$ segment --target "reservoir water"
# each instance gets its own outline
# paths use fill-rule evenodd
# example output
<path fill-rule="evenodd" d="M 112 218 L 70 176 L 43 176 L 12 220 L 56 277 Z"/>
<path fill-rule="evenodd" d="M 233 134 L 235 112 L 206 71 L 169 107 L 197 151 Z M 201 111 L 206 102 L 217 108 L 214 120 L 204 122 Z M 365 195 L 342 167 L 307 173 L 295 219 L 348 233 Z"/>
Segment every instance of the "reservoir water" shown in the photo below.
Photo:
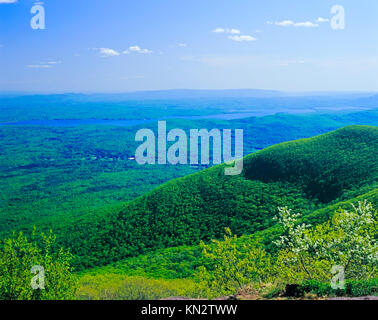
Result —
<path fill-rule="evenodd" d="M 137 119 L 131 120 L 123 119 L 119 120 L 103 119 L 67 119 L 45 120 L 31 120 L 14 122 L 0 123 L 0 126 L 10 126 L 14 125 L 23 126 L 29 126 L 31 125 L 38 126 L 72 127 L 87 125 L 93 125 L 98 126 L 102 125 L 111 126 L 119 126 L 124 127 L 135 126 L 148 123 L 156 122 L 161 120 L 178 119 L 198 120 L 203 119 L 229 120 L 233 120 L 267 115 L 270 113 L 260 112 L 249 112 L 245 113 L 227 113 L 211 115 L 193 116 L 180 116 L 164 117 L 160 119 Z"/>

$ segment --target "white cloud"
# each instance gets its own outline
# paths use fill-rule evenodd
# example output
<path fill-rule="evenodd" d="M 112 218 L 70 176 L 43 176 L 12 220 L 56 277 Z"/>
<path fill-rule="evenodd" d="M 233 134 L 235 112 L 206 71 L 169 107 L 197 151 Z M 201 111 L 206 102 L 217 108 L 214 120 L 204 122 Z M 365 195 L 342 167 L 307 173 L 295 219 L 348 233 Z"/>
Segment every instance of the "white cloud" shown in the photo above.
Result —
<path fill-rule="evenodd" d="M 234 34 L 240 34 L 241 33 L 240 30 L 236 29 L 230 29 L 230 31 L 229 29 L 227 33 Z"/>
<path fill-rule="evenodd" d="M 176 45 L 179 47 L 187 47 L 187 44 L 185 43 L 180 43 Z"/>
<path fill-rule="evenodd" d="M 289 26 L 298 27 L 318 27 L 319 25 L 310 21 L 302 22 L 295 22 L 291 20 L 285 20 L 281 21 L 277 21 L 275 22 L 267 21 L 267 24 L 269 24 L 284 27 L 291 27 Z"/>
<path fill-rule="evenodd" d="M 240 30 L 232 28 L 216 28 L 211 32 L 218 33 L 228 34 L 228 39 L 238 42 L 249 41 L 253 41 L 258 40 L 252 36 L 248 35 L 242 35 Z"/>
<path fill-rule="evenodd" d="M 32 65 L 27 65 L 28 68 L 38 68 L 45 69 L 50 68 L 53 66 L 46 64 L 36 64 Z"/>
<path fill-rule="evenodd" d="M 0 0 L 0 4 L 4 3 L 5 4 L 15 3 L 19 0 Z"/>
<path fill-rule="evenodd" d="M 52 59 L 50 59 L 45 62 L 41 62 L 33 64 L 30 64 L 25 67 L 29 68 L 33 68 L 38 69 L 36 68 L 42 69 L 46 69 L 51 68 L 57 65 L 62 63 L 61 61 L 57 61 Z"/>
<path fill-rule="evenodd" d="M 152 51 L 148 49 L 143 49 L 137 45 L 133 46 L 130 46 L 128 49 L 128 50 L 123 51 L 123 54 L 129 54 L 133 52 L 144 54 L 148 54 L 152 53 Z"/>
<path fill-rule="evenodd" d="M 305 22 L 299 22 L 294 24 L 294 27 L 319 27 L 319 25 L 309 21 Z"/>
<path fill-rule="evenodd" d="M 130 49 L 128 50 L 138 52 L 142 50 L 139 46 L 132 46 L 128 48 Z"/>
<path fill-rule="evenodd" d="M 320 17 L 315 21 L 319 23 L 329 22 L 329 19 L 328 18 L 324 18 Z"/>
<path fill-rule="evenodd" d="M 119 56 L 120 54 L 120 53 L 113 49 L 109 48 L 96 48 L 94 49 L 99 51 L 101 56 L 104 57 L 108 57 Z"/>
<path fill-rule="evenodd" d="M 212 31 L 212 32 L 217 33 L 235 34 L 240 34 L 241 32 L 240 30 L 232 28 L 217 28 Z"/>
<path fill-rule="evenodd" d="M 294 21 L 290 20 L 282 20 L 284 21 L 272 22 L 268 22 L 268 24 L 273 24 L 279 26 L 284 26 L 282 27 L 290 26 L 294 25 Z"/>
<path fill-rule="evenodd" d="M 237 42 L 248 41 L 256 41 L 257 39 L 249 35 L 233 35 L 235 36 L 230 36 L 228 37 L 229 39 Z"/>

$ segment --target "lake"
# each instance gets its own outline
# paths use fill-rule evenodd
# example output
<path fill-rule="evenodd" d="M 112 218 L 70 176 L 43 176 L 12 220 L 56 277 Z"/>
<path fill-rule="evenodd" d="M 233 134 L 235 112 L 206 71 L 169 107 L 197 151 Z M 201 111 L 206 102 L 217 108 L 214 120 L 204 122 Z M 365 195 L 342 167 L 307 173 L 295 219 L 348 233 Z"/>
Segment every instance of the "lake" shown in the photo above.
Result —
<path fill-rule="evenodd" d="M 192 116 L 179 116 L 165 117 L 161 119 L 138 119 L 131 120 L 123 119 L 119 120 L 103 119 L 67 119 L 45 120 L 33 120 L 13 122 L 1 123 L 0 122 L 0 126 L 11 126 L 15 125 L 22 126 L 28 126 L 32 125 L 39 126 L 70 127 L 90 125 L 94 125 L 98 126 L 102 125 L 111 126 L 119 126 L 124 127 L 135 126 L 148 123 L 155 122 L 162 120 L 175 119 L 181 119 L 196 120 L 205 119 L 228 120 L 233 120 L 267 115 L 272 113 L 266 112 L 247 112 L 245 113 L 225 113 L 212 115 Z"/>

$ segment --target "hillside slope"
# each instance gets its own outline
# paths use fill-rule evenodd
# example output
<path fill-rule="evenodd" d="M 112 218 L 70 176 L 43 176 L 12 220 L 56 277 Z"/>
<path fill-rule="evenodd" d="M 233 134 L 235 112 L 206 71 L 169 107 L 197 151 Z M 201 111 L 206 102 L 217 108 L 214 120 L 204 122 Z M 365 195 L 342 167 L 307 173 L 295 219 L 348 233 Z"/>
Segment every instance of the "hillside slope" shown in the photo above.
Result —
<path fill-rule="evenodd" d="M 59 240 L 71 249 L 78 258 L 77 265 L 81 267 L 87 267 L 106 264 L 126 257 L 139 255 L 150 250 L 185 245 L 197 244 L 201 240 L 220 237 L 224 227 L 229 227 L 237 234 L 249 234 L 269 228 L 274 224 L 272 217 L 276 215 L 278 206 L 288 206 L 307 214 L 326 206 L 342 197 L 356 196 L 373 189 L 377 180 L 378 128 L 365 126 L 351 126 L 323 135 L 312 138 L 280 144 L 246 157 L 244 174 L 239 176 L 224 176 L 224 165 L 219 166 L 182 178 L 166 183 L 153 191 L 128 203 L 120 212 L 95 221 L 85 221 L 57 230 Z"/>
<path fill-rule="evenodd" d="M 308 194 L 318 198 L 321 202 L 329 202 L 340 196 L 343 190 L 359 187 L 364 184 L 373 182 L 377 180 L 378 164 L 377 160 L 378 152 L 378 136 L 376 128 L 365 126 L 350 126 L 313 138 L 299 140 L 280 144 L 266 149 L 258 153 L 247 156 L 245 160 L 246 164 L 244 173 L 245 177 L 251 180 L 259 180 L 264 182 L 277 181 L 287 181 L 300 184 Z"/>
<path fill-rule="evenodd" d="M 202 250 L 199 244 L 191 246 L 172 247 L 149 252 L 146 254 L 127 258 L 108 265 L 85 270 L 82 274 L 96 275 L 101 274 L 116 274 L 132 276 L 141 276 L 149 278 L 162 278 L 167 279 L 190 278 L 194 277 L 195 272 L 198 267 L 204 264 Z M 350 210 L 353 204 L 366 200 L 372 203 L 373 207 L 378 207 L 378 187 L 357 197 L 331 204 L 323 208 L 316 210 L 303 218 L 304 223 L 314 225 L 319 224 L 328 220 L 338 209 Z M 262 245 L 271 253 L 277 251 L 278 247 L 272 242 L 278 239 L 282 232 L 282 228 L 278 225 L 276 225 L 267 229 L 248 235 L 243 236 L 238 239 L 240 245 L 251 243 Z"/>

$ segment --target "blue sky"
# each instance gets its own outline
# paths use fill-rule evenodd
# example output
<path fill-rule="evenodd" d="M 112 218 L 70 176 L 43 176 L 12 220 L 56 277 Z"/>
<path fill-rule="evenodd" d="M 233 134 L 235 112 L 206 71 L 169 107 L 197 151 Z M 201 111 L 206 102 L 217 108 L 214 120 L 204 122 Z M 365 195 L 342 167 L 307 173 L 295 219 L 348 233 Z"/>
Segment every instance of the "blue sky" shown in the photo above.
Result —
<path fill-rule="evenodd" d="M 315 1 L 292 0 L 288 1 L 272 0 L 179 0 L 44 0 L 46 30 L 35 30 L 31 28 L 30 21 L 33 15 L 30 11 L 36 1 L 22 0 L 0 0 L 0 91 L 63 92 L 116 92 L 186 88 L 191 89 L 221 89 L 244 88 L 270 89 L 292 91 L 378 91 L 378 0 L 319 0 Z M 330 23 L 333 16 L 330 9 L 335 5 L 342 5 L 345 10 L 345 30 L 332 30 Z"/>

